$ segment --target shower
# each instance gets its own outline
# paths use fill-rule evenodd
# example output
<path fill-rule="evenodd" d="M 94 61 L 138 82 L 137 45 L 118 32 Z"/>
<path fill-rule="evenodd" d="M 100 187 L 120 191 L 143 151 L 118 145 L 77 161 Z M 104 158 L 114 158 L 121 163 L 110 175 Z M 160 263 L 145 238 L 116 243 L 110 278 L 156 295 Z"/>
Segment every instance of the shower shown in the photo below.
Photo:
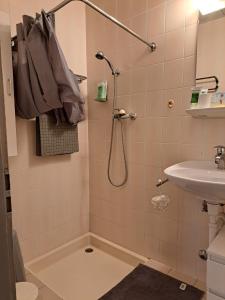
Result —
<path fill-rule="evenodd" d="M 100 60 L 106 60 L 106 61 L 108 64 L 112 72 L 113 77 L 115 75 L 119 75 L 119 73 L 116 69 L 115 70 L 113 66 L 107 57 L 106 57 L 102 51 L 98 51 L 96 54 L 96 58 Z"/>
<path fill-rule="evenodd" d="M 108 160 L 107 173 L 108 179 L 111 184 L 115 187 L 120 187 L 126 184 L 128 179 L 128 169 L 126 152 L 125 148 L 124 129 L 124 124 L 123 120 L 128 119 L 135 120 L 136 118 L 136 114 L 134 113 L 128 113 L 124 110 L 126 109 L 118 108 L 117 105 L 117 79 L 120 74 L 120 72 L 116 69 L 115 69 L 110 61 L 104 54 L 102 51 L 98 51 L 95 55 L 97 59 L 101 60 L 105 60 L 107 63 L 112 72 L 113 78 L 114 87 L 113 88 L 113 93 L 112 114 L 112 121 L 111 132 L 110 147 Z M 125 173 L 123 180 L 118 184 L 115 183 L 111 177 L 110 171 L 111 169 L 112 155 L 112 151 L 114 139 L 114 132 L 117 120 L 120 124 L 121 134 L 122 148 L 122 152 L 124 165 Z"/>

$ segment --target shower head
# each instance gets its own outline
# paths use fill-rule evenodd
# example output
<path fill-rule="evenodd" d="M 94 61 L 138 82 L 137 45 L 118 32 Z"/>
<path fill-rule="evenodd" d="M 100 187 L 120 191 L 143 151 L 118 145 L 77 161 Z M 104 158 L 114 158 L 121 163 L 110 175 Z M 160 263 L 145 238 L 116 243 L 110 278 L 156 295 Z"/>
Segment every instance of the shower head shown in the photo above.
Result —
<path fill-rule="evenodd" d="M 98 51 L 96 54 L 96 58 L 100 60 L 103 60 L 105 57 L 103 52 L 102 51 Z"/>
<path fill-rule="evenodd" d="M 97 59 L 102 60 L 106 60 L 106 61 L 108 64 L 112 72 L 112 75 L 119 75 L 119 72 L 116 70 L 114 68 L 112 64 L 107 57 L 106 57 L 102 51 L 98 51 L 95 56 Z"/>

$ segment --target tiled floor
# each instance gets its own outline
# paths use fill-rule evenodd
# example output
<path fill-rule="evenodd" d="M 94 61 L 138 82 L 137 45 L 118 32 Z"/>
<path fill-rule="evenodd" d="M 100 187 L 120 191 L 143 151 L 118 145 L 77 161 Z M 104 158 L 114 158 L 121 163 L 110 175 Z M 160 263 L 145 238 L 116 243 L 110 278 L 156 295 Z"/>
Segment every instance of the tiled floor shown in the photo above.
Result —
<path fill-rule="evenodd" d="M 96 300 L 114 286 L 129 273 L 133 270 L 132 266 L 112 256 L 105 253 L 98 249 L 92 247 L 95 251 L 92 253 L 86 253 L 83 248 L 68 256 L 60 260 L 37 274 L 42 281 L 64 299 L 67 300 Z"/>

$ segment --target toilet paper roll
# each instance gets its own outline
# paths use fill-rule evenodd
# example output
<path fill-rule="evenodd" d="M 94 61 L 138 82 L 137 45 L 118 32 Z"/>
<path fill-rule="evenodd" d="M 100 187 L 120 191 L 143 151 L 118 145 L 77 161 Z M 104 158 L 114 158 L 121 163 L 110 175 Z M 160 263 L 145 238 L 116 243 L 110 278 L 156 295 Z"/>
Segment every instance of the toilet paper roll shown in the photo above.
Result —
<path fill-rule="evenodd" d="M 161 211 L 166 210 L 170 202 L 170 200 L 168 196 L 166 195 L 158 195 L 154 197 L 153 197 L 151 202 L 152 202 L 153 207 L 156 209 Z"/>

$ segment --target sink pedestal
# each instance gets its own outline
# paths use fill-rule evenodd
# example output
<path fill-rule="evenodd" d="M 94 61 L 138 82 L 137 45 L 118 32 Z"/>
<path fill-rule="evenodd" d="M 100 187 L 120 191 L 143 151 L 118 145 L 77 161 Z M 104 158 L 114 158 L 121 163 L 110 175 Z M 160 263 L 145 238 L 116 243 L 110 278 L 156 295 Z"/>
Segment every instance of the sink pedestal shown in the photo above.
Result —
<path fill-rule="evenodd" d="M 214 240 L 218 233 L 222 228 L 225 222 L 225 216 L 224 209 L 224 205 L 213 203 L 211 203 L 207 201 L 207 205 L 209 218 L 209 244 Z"/>

